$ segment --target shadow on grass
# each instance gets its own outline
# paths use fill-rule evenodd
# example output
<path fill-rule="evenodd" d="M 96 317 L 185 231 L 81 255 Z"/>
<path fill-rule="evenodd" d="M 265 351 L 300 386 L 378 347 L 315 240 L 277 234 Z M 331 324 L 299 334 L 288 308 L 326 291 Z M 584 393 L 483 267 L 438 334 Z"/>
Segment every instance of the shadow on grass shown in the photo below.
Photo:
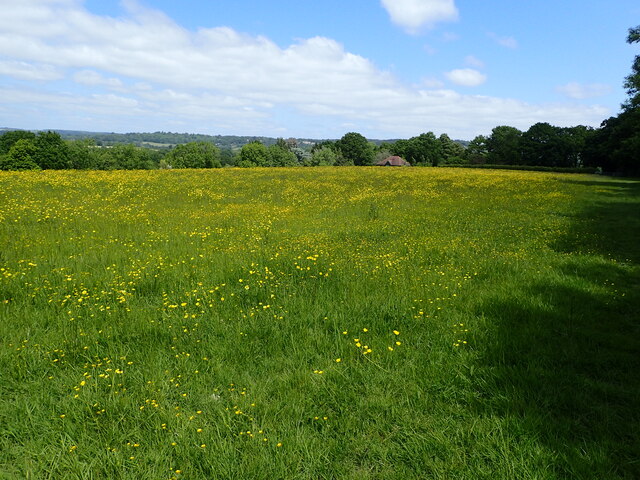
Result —
<path fill-rule="evenodd" d="M 566 256 L 555 263 L 552 273 L 530 277 L 515 287 L 486 299 L 476 312 L 486 318 L 490 331 L 481 360 L 479 381 L 481 397 L 477 407 L 483 415 L 498 415 L 512 425 L 512 432 L 525 432 L 556 459 L 548 467 L 554 474 L 549 478 L 640 479 L 640 182 L 598 181 L 592 186 L 609 190 L 598 196 L 600 203 L 594 203 L 577 215 L 572 228 L 554 247 L 561 253 L 582 252 Z"/>
<path fill-rule="evenodd" d="M 628 181 L 612 180 L 592 181 L 566 180 L 569 183 L 582 185 L 599 190 L 597 199 L 582 212 L 578 212 L 571 230 L 558 240 L 554 247 L 557 251 L 565 253 L 576 252 L 592 253 L 624 262 L 632 263 L 637 267 L 640 263 L 640 181 Z"/>

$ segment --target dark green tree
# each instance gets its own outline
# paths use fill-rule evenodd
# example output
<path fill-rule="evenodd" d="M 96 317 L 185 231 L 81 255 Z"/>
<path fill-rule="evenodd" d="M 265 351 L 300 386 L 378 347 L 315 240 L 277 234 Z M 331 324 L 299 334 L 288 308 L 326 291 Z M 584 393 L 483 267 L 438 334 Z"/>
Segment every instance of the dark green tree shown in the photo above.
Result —
<path fill-rule="evenodd" d="M 522 154 L 522 163 L 526 165 L 538 166 L 561 167 L 567 167 L 565 160 L 568 156 L 568 145 L 563 134 L 561 128 L 553 126 L 545 122 L 540 122 L 531 126 L 527 131 L 523 133 L 520 142 L 520 146 Z"/>
<path fill-rule="evenodd" d="M 37 149 L 33 142 L 27 138 L 21 138 L 14 143 L 7 154 L 0 157 L 0 169 L 5 170 L 36 170 L 40 168 L 34 159 Z"/>
<path fill-rule="evenodd" d="M 442 144 L 433 132 L 427 132 L 411 138 L 405 141 L 399 141 L 394 144 L 394 153 L 402 157 L 413 165 L 434 166 L 438 166 L 443 160 L 443 155 Z"/>
<path fill-rule="evenodd" d="M 97 163 L 95 142 L 91 139 L 82 139 L 69 141 L 67 143 L 69 152 L 70 168 L 77 169 L 87 169 L 96 168 Z"/>
<path fill-rule="evenodd" d="M 312 155 L 310 163 L 313 166 L 331 166 L 336 164 L 337 159 L 337 155 L 333 149 L 328 146 L 327 146 L 315 151 Z"/>
<path fill-rule="evenodd" d="M 628 99 L 623 105 L 624 110 L 640 107 L 640 55 L 636 55 L 632 65 L 632 72 L 625 78 L 624 87 L 627 89 Z M 629 29 L 627 40 L 627 43 L 631 44 L 636 43 L 640 43 L 640 26 Z"/>
<path fill-rule="evenodd" d="M 232 150 L 228 148 L 223 148 L 220 152 L 220 157 L 221 165 L 224 166 L 231 166 L 235 165 L 235 158 L 234 154 Z"/>
<path fill-rule="evenodd" d="M 6 131 L 0 138 L 0 155 L 8 153 L 11 148 L 18 140 L 23 139 L 27 139 L 35 142 L 36 135 L 30 131 L 20 130 Z"/>
<path fill-rule="evenodd" d="M 220 151 L 214 144 L 206 142 L 191 142 L 178 145 L 167 154 L 164 158 L 173 168 L 221 168 Z"/>
<path fill-rule="evenodd" d="M 488 155 L 488 163 L 499 165 L 517 165 L 522 164 L 521 145 L 522 132 L 517 128 L 509 126 L 498 126 L 493 129 L 491 136 L 487 139 L 486 144 Z"/>
<path fill-rule="evenodd" d="M 600 167 L 605 172 L 636 176 L 640 174 L 640 55 L 636 55 L 632 67 L 632 73 L 625 78 L 625 85 L 629 98 L 622 106 L 623 110 L 618 116 L 609 118 L 601 124 L 601 128 L 591 134 L 586 140 L 585 161 L 585 166 Z M 640 26 L 629 29 L 627 42 L 631 44 L 640 43 Z"/>
<path fill-rule="evenodd" d="M 594 135 L 595 130 L 591 127 L 580 125 L 574 127 L 564 128 L 563 131 L 566 137 L 567 147 L 567 154 L 566 165 L 573 167 L 583 167 L 586 147 L 590 137 Z"/>
<path fill-rule="evenodd" d="M 349 132 L 336 142 L 336 146 L 339 151 L 346 162 L 351 162 L 355 165 L 361 166 L 370 165 L 373 163 L 374 153 L 374 147 L 369 143 L 365 137 L 358 133 L 354 132 Z"/>
<path fill-rule="evenodd" d="M 438 139 L 441 145 L 442 157 L 442 163 L 449 164 L 457 164 L 463 162 L 462 158 L 465 150 L 463 146 L 456 142 L 451 139 L 447 134 L 443 133 Z"/>
<path fill-rule="evenodd" d="M 292 147 L 291 146 L 287 141 L 280 137 L 276 139 L 276 144 L 274 144 L 284 150 L 291 150 Z"/>
<path fill-rule="evenodd" d="M 337 151 L 336 142 L 328 140 L 324 140 L 316 143 L 312 146 L 311 150 L 311 154 L 313 154 L 317 151 L 322 149 L 326 147 L 331 148 L 334 152 Z"/>
<path fill-rule="evenodd" d="M 240 152 L 240 160 L 238 166 L 245 167 L 263 167 L 268 166 L 269 160 L 269 156 L 268 151 L 264 144 L 258 141 L 254 141 L 243 146 Z"/>
<path fill-rule="evenodd" d="M 67 169 L 71 167 L 69 149 L 66 143 L 57 132 L 48 131 L 46 132 L 39 132 L 35 140 L 36 152 L 34 156 L 34 160 L 41 169 Z"/>
<path fill-rule="evenodd" d="M 277 143 L 268 147 L 268 156 L 269 158 L 268 163 L 270 166 L 281 167 L 299 166 L 298 159 L 295 153 L 290 150 L 285 141 L 281 139 L 284 143 L 284 147 L 281 143 Z"/>
<path fill-rule="evenodd" d="M 486 163 L 488 153 L 487 146 L 487 137 L 482 135 L 478 135 L 470 142 L 465 151 L 464 157 L 469 163 L 474 164 L 482 164 Z"/>
<path fill-rule="evenodd" d="M 625 110 L 616 117 L 612 117 L 604 121 L 600 128 L 587 137 L 584 156 L 584 165 L 590 167 L 599 167 L 606 173 L 614 173 L 626 175 L 640 176 L 640 108 L 636 107 Z"/>
<path fill-rule="evenodd" d="M 109 148 L 101 149 L 97 161 L 97 166 L 99 169 L 110 170 L 118 169 L 127 170 L 142 170 L 151 169 L 156 167 L 152 159 L 152 155 L 148 149 L 136 147 L 134 144 L 118 144 Z"/>

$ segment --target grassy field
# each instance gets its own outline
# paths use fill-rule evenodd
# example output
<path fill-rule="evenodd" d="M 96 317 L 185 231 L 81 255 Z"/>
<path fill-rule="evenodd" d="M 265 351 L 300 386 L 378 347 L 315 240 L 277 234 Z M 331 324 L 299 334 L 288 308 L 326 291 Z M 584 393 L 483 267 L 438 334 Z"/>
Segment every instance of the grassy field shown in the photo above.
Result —
<path fill-rule="evenodd" d="M 640 479 L 640 182 L 583 175 L 449 169 L 381 169 L 340 168 L 189 171 L 0 173 L 0 479 L 561 479 Z"/>

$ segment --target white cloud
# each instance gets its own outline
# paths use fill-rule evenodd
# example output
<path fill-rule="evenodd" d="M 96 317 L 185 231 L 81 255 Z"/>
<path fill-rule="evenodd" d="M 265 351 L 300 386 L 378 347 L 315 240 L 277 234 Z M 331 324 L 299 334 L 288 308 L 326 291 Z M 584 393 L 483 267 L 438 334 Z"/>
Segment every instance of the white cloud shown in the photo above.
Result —
<path fill-rule="evenodd" d="M 517 49 L 519 45 L 517 40 L 511 36 L 500 36 L 490 31 L 487 35 L 495 42 L 499 45 L 508 48 L 513 49 Z"/>
<path fill-rule="evenodd" d="M 468 68 L 463 69 L 456 69 L 449 72 L 445 73 L 445 76 L 452 82 L 458 85 L 470 87 L 477 86 L 482 84 L 486 81 L 487 77 L 480 72 L 474 69 Z"/>
<path fill-rule="evenodd" d="M 601 84 L 582 84 L 575 82 L 570 82 L 568 84 L 556 87 L 556 91 L 569 98 L 574 99 L 586 99 L 600 97 L 609 94 L 612 90 L 611 85 Z"/>
<path fill-rule="evenodd" d="M 414 34 L 419 32 L 422 27 L 431 27 L 436 23 L 448 21 L 455 21 L 458 17 L 458 11 L 453 0 L 381 0 L 381 4 L 388 12 L 393 22 L 403 28 L 408 32 Z"/>
<path fill-rule="evenodd" d="M 304 38 L 282 48 L 266 37 L 246 35 L 227 27 L 186 30 L 161 13 L 142 9 L 131 2 L 128 14 L 118 18 L 93 15 L 84 8 L 80 0 L 21 0 L 0 15 L 0 68 L 22 74 L 22 85 L 0 86 L 0 111 L 9 111 L 2 122 L 22 128 L 64 128 L 99 129 L 111 131 L 164 130 L 178 124 L 183 131 L 271 135 L 287 127 L 287 135 L 325 138 L 344 134 L 340 125 L 351 124 L 364 134 L 373 137 L 411 136 L 430 129 L 457 138 L 471 138 L 479 133 L 488 133 L 495 125 L 508 124 L 524 129 L 541 120 L 563 126 L 582 124 L 596 125 L 609 113 L 605 108 L 572 104 L 534 105 L 516 100 L 467 95 L 443 88 L 443 83 L 428 77 L 420 86 L 407 85 L 375 66 L 371 60 L 347 51 L 338 41 L 323 37 Z M 449 71 L 447 78 L 458 85 L 475 86 L 485 81 L 487 76 L 471 68 Z M 28 83 L 37 80 L 53 80 L 63 75 L 86 87 L 74 94 L 56 84 Z M 427 18 L 432 22 L 445 17 L 432 14 Z M 420 3 L 398 1 L 398 5 L 416 5 Z M 423 2 L 432 6 L 438 2 Z"/>
<path fill-rule="evenodd" d="M 436 78 L 432 77 L 426 77 L 422 79 L 422 87 L 430 89 L 438 89 L 444 87 L 444 82 Z"/>
<path fill-rule="evenodd" d="M 57 70 L 54 66 L 45 64 L 36 64 L 28 62 L 11 60 L 7 61 L 0 60 L 0 75 L 5 75 L 17 79 L 35 81 L 48 81 L 61 79 L 65 76 Z"/>
<path fill-rule="evenodd" d="M 106 78 L 97 72 L 90 70 L 83 70 L 76 73 L 73 77 L 74 81 L 80 84 L 91 86 L 104 86 L 115 89 L 120 89 L 123 87 L 123 83 L 120 79 L 116 78 Z"/>

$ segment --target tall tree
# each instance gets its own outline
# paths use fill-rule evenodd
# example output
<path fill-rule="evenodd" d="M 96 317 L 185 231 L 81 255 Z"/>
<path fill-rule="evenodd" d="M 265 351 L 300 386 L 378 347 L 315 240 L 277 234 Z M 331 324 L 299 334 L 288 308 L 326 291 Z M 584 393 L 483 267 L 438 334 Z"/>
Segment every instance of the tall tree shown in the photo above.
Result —
<path fill-rule="evenodd" d="M 334 166 L 337 160 L 337 155 L 333 149 L 328 146 L 325 146 L 320 149 L 315 151 L 312 155 L 310 164 L 313 166 Z"/>
<path fill-rule="evenodd" d="M 632 67 L 632 71 L 625 79 L 624 86 L 627 90 L 629 97 L 623 106 L 624 109 L 627 109 L 640 107 L 640 55 L 636 55 Z M 627 40 L 627 43 L 631 44 L 636 43 L 640 43 L 640 26 L 629 29 Z"/>
<path fill-rule="evenodd" d="M 18 140 L 23 139 L 27 139 L 35 142 L 36 135 L 30 131 L 20 130 L 6 131 L 0 138 L 0 155 L 8 153 L 11 148 Z"/>
<path fill-rule="evenodd" d="M 27 138 L 19 138 L 12 146 L 7 154 L 0 157 L 0 170 L 35 170 L 40 168 L 34 160 L 34 156 L 36 155 L 37 149 L 33 142 Z"/>
<path fill-rule="evenodd" d="M 95 168 L 97 163 L 96 154 L 95 143 L 93 139 L 81 139 L 77 140 L 67 141 L 67 145 L 69 150 L 70 168 L 77 169 L 86 169 Z"/>
<path fill-rule="evenodd" d="M 627 175 L 640 175 L 640 55 L 636 55 L 632 67 L 632 73 L 625 78 L 625 85 L 629 98 L 622 106 L 623 110 L 618 116 L 609 118 L 602 123 L 601 128 L 587 138 L 585 152 L 585 166 L 602 167 L 604 172 L 614 172 Z M 640 26 L 629 29 L 627 40 L 629 44 L 640 43 Z"/>
<path fill-rule="evenodd" d="M 268 158 L 269 156 L 268 165 L 278 167 L 299 166 L 298 159 L 295 153 L 290 150 L 284 140 L 280 139 L 282 141 L 268 147 Z"/>
<path fill-rule="evenodd" d="M 207 142 L 191 142 L 178 145 L 165 156 L 165 160 L 174 168 L 208 168 L 221 167 L 220 156 L 220 150 L 214 144 Z"/>
<path fill-rule="evenodd" d="M 487 139 L 486 143 L 488 154 L 488 163 L 499 165 L 517 165 L 522 163 L 521 150 L 521 143 L 522 133 L 518 128 L 507 126 L 498 126 L 493 129 L 491 136 Z"/>
<path fill-rule="evenodd" d="M 551 125 L 545 122 L 540 122 L 533 125 L 525 132 L 521 136 L 520 144 L 522 155 L 522 161 L 525 165 L 559 167 L 567 167 L 565 160 L 568 156 L 568 145 L 562 133 L 562 129 Z"/>
<path fill-rule="evenodd" d="M 470 142 L 465 152 L 464 156 L 469 163 L 476 164 L 482 164 L 486 163 L 487 153 L 488 155 L 487 146 L 487 137 L 482 135 L 478 135 Z"/>
<path fill-rule="evenodd" d="M 259 141 L 255 141 L 244 145 L 240 152 L 240 161 L 238 166 L 247 167 L 263 167 L 268 166 L 269 158 L 267 147 Z"/>
<path fill-rule="evenodd" d="M 451 139 L 447 134 L 443 133 L 438 139 L 441 145 L 443 162 L 446 163 L 453 159 L 460 159 L 463 155 L 465 150 L 463 146 L 456 142 Z"/>
<path fill-rule="evenodd" d="M 351 132 L 344 135 L 341 139 L 336 142 L 336 146 L 346 161 L 351 162 L 355 165 L 371 165 L 374 157 L 374 150 L 365 137 L 358 133 L 354 132 Z"/>
<path fill-rule="evenodd" d="M 39 132 L 35 140 L 36 152 L 34 156 L 34 161 L 43 169 L 65 169 L 70 168 L 69 148 L 65 142 L 57 132 L 48 131 L 46 132 Z"/>

